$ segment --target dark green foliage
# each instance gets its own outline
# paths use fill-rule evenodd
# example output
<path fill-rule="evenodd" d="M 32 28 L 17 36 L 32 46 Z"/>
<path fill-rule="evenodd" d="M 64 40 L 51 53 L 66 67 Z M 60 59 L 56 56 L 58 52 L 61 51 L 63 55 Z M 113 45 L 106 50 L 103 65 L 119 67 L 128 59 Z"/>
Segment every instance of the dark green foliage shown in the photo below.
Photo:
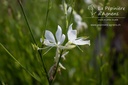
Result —
<path fill-rule="evenodd" d="M 90 12 L 87 8 L 88 4 L 84 3 L 84 0 L 65 0 L 69 6 L 72 6 L 77 13 L 81 15 L 83 21 L 87 23 L 88 27 L 86 30 L 87 31 L 83 31 L 77 36 L 81 35 L 88 36 L 90 37 L 88 38 L 91 42 L 91 46 L 80 46 L 80 48 L 85 52 L 81 52 L 77 47 L 69 52 L 69 53 L 66 57 L 66 61 L 62 61 L 63 64 L 66 68 L 66 70 L 61 70 L 61 74 L 57 73 L 55 81 L 54 80 L 53 85 L 110 85 L 110 81 L 109 81 L 113 75 L 114 75 L 115 77 L 113 85 L 127 85 L 128 83 L 128 72 L 127 74 L 128 68 L 128 64 L 127 59 L 125 60 L 126 57 L 128 57 L 128 55 L 126 52 L 127 46 L 126 44 L 125 55 L 121 52 L 118 57 L 118 61 L 124 59 L 123 64 L 117 63 L 119 67 L 117 70 L 119 76 L 116 76 L 113 72 L 111 65 L 113 61 L 114 62 L 113 58 L 114 54 L 112 56 L 111 54 L 111 43 L 114 36 L 113 27 L 109 27 L 106 33 L 107 37 L 104 41 L 105 41 L 105 45 L 100 48 L 96 48 L 96 50 L 100 49 L 99 53 L 95 54 L 95 50 L 96 40 L 97 39 L 100 32 L 98 27 L 93 27 L 89 24 L 94 23 L 98 23 L 96 19 L 91 19 L 86 17 L 91 16 Z M 0 45 L 0 84 L 5 85 L 48 85 L 46 75 L 43 68 L 42 67 L 39 56 L 37 51 L 32 48 L 32 44 L 33 42 L 24 17 L 19 4 L 18 4 L 17 0 L 0 0 L 0 43 L 5 46 L 12 55 L 26 68 L 29 72 L 25 71 Z M 55 33 L 58 24 L 62 27 L 64 33 L 66 34 L 67 32 L 64 12 L 60 9 L 60 5 L 62 4 L 61 0 L 50 0 L 49 6 L 48 8 L 48 0 L 21 0 L 30 26 L 34 37 L 39 47 L 40 45 L 41 47 L 40 39 L 44 34 L 45 29 L 50 30 L 54 33 Z M 55 49 L 56 48 L 53 48 L 53 49 L 43 56 L 44 61 L 46 68 L 47 72 L 54 63 Z M 106 4 L 101 0 L 98 2 L 94 1 L 95 3 L 99 3 L 103 5 L 115 5 L 115 0 L 113 2 L 110 0 L 105 0 Z M 69 25 L 73 22 L 73 29 L 75 29 L 77 24 L 74 22 L 74 18 L 73 15 L 66 17 L 71 21 L 67 24 Z M 120 0 L 117 0 L 116 6 L 117 5 L 122 6 L 122 4 L 127 4 Z M 48 12 L 47 23 L 46 20 L 46 14 L 49 7 L 49 13 Z M 30 71 L 35 77 L 34 79 L 30 74 L 29 74 Z M 122 16 L 125 16 L 125 12 L 124 15 L 122 12 Z M 43 52 L 46 52 L 46 50 L 43 50 Z M 100 40 L 99 38 L 99 42 L 101 42 Z M 112 51 L 115 52 L 114 49 Z M 97 43 L 100 44 L 102 43 Z"/>

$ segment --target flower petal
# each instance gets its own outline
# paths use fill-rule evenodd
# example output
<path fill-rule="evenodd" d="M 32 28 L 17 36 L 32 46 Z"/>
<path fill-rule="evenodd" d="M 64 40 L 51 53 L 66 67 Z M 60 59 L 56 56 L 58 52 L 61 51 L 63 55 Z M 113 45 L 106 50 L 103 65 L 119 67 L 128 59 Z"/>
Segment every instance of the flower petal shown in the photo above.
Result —
<path fill-rule="evenodd" d="M 56 32 L 56 38 L 59 45 L 61 37 L 62 33 L 62 30 L 60 26 L 58 24 L 58 28 Z"/>
<path fill-rule="evenodd" d="M 90 45 L 90 40 L 85 40 L 85 41 L 82 39 L 78 39 L 73 42 L 73 43 L 77 45 L 86 45 L 86 44 Z"/>
<path fill-rule="evenodd" d="M 59 65 L 61 68 L 65 70 L 66 69 L 60 62 Z"/>
<path fill-rule="evenodd" d="M 74 18 L 76 23 L 80 21 L 81 23 L 82 19 L 81 16 L 79 14 L 75 13 L 74 14 Z"/>
<path fill-rule="evenodd" d="M 55 40 L 54 36 L 50 31 L 46 30 L 45 33 L 45 38 L 50 42 L 56 43 Z"/>
<path fill-rule="evenodd" d="M 55 43 L 48 42 L 50 41 L 46 39 L 44 39 L 44 44 L 48 46 L 55 46 Z"/>
<path fill-rule="evenodd" d="M 65 60 L 65 56 L 69 53 L 69 51 L 62 54 L 64 55 L 60 56 Z"/>
<path fill-rule="evenodd" d="M 63 34 L 61 37 L 61 38 L 58 44 L 62 44 L 63 43 L 65 39 L 65 35 Z"/>
<path fill-rule="evenodd" d="M 72 23 L 69 27 L 68 34 L 67 32 L 68 38 L 68 40 L 72 42 L 73 41 L 76 39 L 77 35 L 77 31 L 76 30 L 72 30 Z"/>

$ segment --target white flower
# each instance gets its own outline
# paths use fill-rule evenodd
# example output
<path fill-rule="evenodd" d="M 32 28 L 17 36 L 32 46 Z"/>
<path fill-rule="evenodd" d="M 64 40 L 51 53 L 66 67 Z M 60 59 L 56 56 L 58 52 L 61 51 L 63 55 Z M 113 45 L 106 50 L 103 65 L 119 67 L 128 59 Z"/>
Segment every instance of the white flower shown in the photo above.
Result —
<path fill-rule="evenodd" d="M 77 27 L 75 28 L 79 31 L 82 31 L 84 27 L 86 29 L 88 27 L 86 23 L 84 22 L 77 22 Z"/>
<path fill-rule="evenodd" d="M 75 22 L 77 23 L 78 22 L 82 22 L 82 17 L 78 14 L 75 12 L 73 12 Z"/>
<path fill-rule="evenodd" d="M 80 15 L 75 12 L 73 12 L 74 18 L 75 21 L 77 26 L 76 27 L 76 28 L 78 32 L 82 31 L 84 27 L 86 29 L 88 27 L 86 23 L 84 22 L 82 22 L 82 17 Z"/>
<path fill-rule="evenodd" d="M 90 45 L 90 40 L 84 40 L 84 38 L 77 38 L 77 30 L 73 30 L 72 27 L 72 23 L 69 27 L 67 35 L 68 37 L 69 42 L 74 44 L 77 45 L 86 45 L 86 44 Z"/>
<path fill-rule="evenodd" d="M 55 39 L 53 34 L 51 34 L 53 33 L 47 30 L 45 32 L 45 38 L 47 39 L 44 39 L 44 44 L 47 46 L 57 47 L 61 47 L 61 43 L 62 45 L 65 39 L 65 35 L 63 33 L 62 35 L 62 30 L 60 26 L 58 24 L 58 28 L 55 35 L 56 37 L 56 39 Z"/>
<path fill-rule="evenodd" d="M 69 15 L 70 13 L 71 15 L 72 10 L 73 10 L 71 6 L 68 6 L 64 1 L 64 4 L 62 5 L 60 5 L 61 10 L 65 12 L 65 14 Z"/>

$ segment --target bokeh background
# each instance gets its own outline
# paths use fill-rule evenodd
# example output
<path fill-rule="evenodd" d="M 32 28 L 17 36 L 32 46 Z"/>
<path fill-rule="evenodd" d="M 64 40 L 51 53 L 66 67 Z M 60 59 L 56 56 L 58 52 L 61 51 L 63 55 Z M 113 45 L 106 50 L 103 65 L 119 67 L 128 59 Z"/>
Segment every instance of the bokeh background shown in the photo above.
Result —
<path fill-rule="evenodd" d="M 79 32 L 78 36 L 87 36 L 91 43 L 90 47 L 86 45 L 84 46 L 80 46 L 83 51 L 82 53 L 77 47 L 71 50 L 67 56 L 66 55 L 66 60 L 62 62 L 66 69 L 61 71 L 61 74 L 57 73 L 55 81 L 54 79 L 53 85 L 128 85 L 128 37 L 127 39 L 128 33 L 128 9 L 127 0 L 65 0 L 67 4 L 67 8 L 72 7 L 76 13 L 80 16 L 84 25 L 78 26 L 77 21 L 74 14 L 67 15 L 67 19 L 69 24 L 73 23 L 73 29 L 77 29 Z M 0 84 L 3 85 L 48 85 L 48 83 L 45 75 L 40 64 L 40 59 L 36 56 L 39 56 L 37 51 L 32 48 L 32 44 L 33 42 L 24 17 L 19 4 L 17 0 L 0 0 L 0 41 L 19 62 L 32 73 L 36 76 L 39 76 L 39 80 L 34 78 L 19 65 L 0 45 Z M 46 29 L 52 31 L 54 34 L 59 24 L 62 28 L 65 35 L 67 31 L 66 27 L 66 23 L 65 14 L 61 6 L 64 0 L 25 0 L 21 0 L 25 12 L 31 28 L 33 34 L 38 46 L 41 46 L 40 39 L 43 35 Z M 125 7 L 125 11 L 119 11 L 119 17 L 126 17 L 124 18 L 120 18 L 116 21 L 111 23 L 122 24 L 119 26 L 103 26 L 99 27 L 95 26 L 91 26 L 92 23 L 110 23 L 106 21 L 100 22 L 96 20 L 102 16 L 94 16 L 98 18 L 86 18 L 91 16 L 90 10 L 88 10 L 88 6 L 92 4 L 97 7 L 107 5 L 112 6 L 120 6 Z M 43 57 L 47 71 L 54 64 L 55 48 L 53 48 L 46 54 Z M 99 11 L 95 9 L 96 13 Z M 50 2 L 48 7 L 48 1 Z M 46 50 L 42 51 L 45 52 Z M 47 21 L 46 19 L 47 16 Z"/>

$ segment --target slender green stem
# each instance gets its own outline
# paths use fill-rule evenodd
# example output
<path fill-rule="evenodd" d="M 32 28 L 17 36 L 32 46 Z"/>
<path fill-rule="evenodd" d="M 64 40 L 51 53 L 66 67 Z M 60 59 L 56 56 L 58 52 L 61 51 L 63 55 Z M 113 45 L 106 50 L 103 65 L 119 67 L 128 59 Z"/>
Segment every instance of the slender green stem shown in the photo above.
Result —
<path fill-rule="evenodd" d="M 51 7 L 51 3 L 50 5 L 51 1 L 49 0 L 48 1 L 48 6 L 46 14 L 45 27 L 44 29 L 48 28 L 47 27 L 48 17 Z M 49 79 L 48 73 L 46 69 L 44 69 L 46 74 L 46 75 L 49 85 L 51 85 L 51 83 Z M 41 52 L 42 51 L 38 50 L 39 54 L 42 56 Z M 44 32 L 43 33 L 44 35 Z M 43 62 L 43 59 L 42 60 Z"/>
<path fill-rule="evenodd" d="M 73 12 L 75 10 L 73 10 L 75 6 L 76 0 L 73 0 L 71 7 L 72 7 L 71 13 L 69 19 L 69 23 L 70 23 L 72 18 Z"/>
<path fill-rule="evenodd" d="M 22 4 L 20 0 L 18 0 L 18 2 L 20 6 L 24 16 L 26 22 L 30 32 L 32 38 L 35 44 L 37 45 L 37 44 L 34 37 L 30 26 L 26 15 Z"/>
<path fill-rule="evenodd" d="M 38 50 L 39 56 L 40 54 L 40 59 L 41 59 L 44 70 L 46 74 L 47 79 L 49 84 L 50 85 L 50 83 L 47 70 L 46 69 L 46 65 L 45 67 L 44 61 L 42 57 L 42 54 L 40 50 Z"/>
<path fill-rule="evenodd" d="M 62 55 L 63 51 L 62 49 L 61 51 L 58 62 L 57 61 L 55 72 L 53 75 L 53 78 L 55 78 L 55 76 L 56 76 L 59 65 Z M 50 84 L 51 85 L 53 81 L 51 81 Z"/>
<path fill-rule="evenodd" d="M 25 71 L 29 73 L 32 77 L 41 82 L 41 80 L 33 75 L 30 71 L 23 66 L 12 54 L 8 51 L 6 47 L 4 47 L 0 42 L 0 44 L 5 51 L 18 63 Z"/>
<path fill-rule="evenodd" d="M 50 3 L 52 2 L 49 0 L 48 1 L 48 6 L 46 14 L 45 24 L 45 28 L 46 30 L 47 26 L 48 17 L 51 7 Z M 43 33 L 44 35 L 44 32 Z"/>
<path fill-rule="evenodd" d="M 60 62 L 63 51 L 63 49 L 60 54 L 59 59 L 57 63 L 57 66 L 55 72 L 53 76 L 55 77 L 55 76 L 57 72 L 58 67 Z"/>
<path fill-rule="evenodd" d="M 20 0 L 18 0 L 18 2 L 20 6 L 24 16 L 26 22 L 28 27 L 33 40 L 36 45 L 37 45 L 37 44 L 34 37 L 30 26 L 26 15 L 22 4 Z M 41 51 L 39 49 L 38 51 L 39 55 L 41 60 L 44 71 L 45 71 L 48 82 L 51 82 L 49 80 L 48 73 L 46 69 L 46 67 L 44 63 L 44 61 L 42 57 Z"/>

